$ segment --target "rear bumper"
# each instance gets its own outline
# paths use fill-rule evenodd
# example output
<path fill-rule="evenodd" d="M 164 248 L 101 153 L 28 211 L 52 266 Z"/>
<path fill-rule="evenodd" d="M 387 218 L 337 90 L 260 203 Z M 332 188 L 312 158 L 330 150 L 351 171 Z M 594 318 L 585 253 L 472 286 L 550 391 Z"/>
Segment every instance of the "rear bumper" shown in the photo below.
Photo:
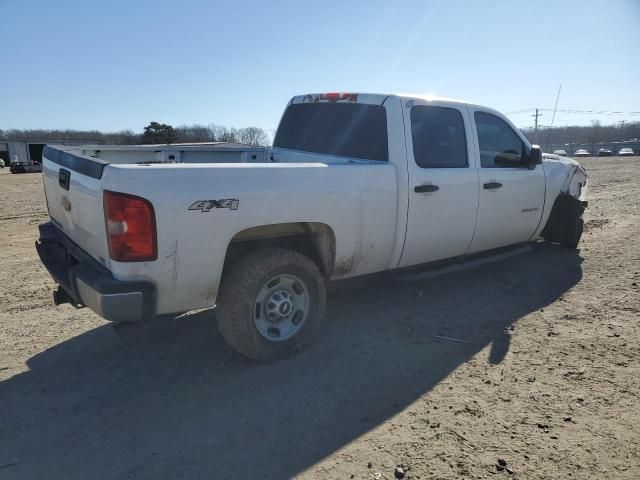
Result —
<path fill-rule="evenodd" d="M 65 236 L 59 228 L 49 222 L 39 226 L 40 237 L 36 243 L 36 248 L 41 260 L 53 278 L 68 295 L 68 302 L 75 305 L 86 306 L 107 320 L 116 322 L 127 321 L 139 321 L 153 318 L 155 314 L 156 294 L 154 284 L 146 281 L 121 281 L 113 278 L 111 272 L 81 249 Z M 61 296 L 58 294 L 56 303 L 60 303 Z"/>

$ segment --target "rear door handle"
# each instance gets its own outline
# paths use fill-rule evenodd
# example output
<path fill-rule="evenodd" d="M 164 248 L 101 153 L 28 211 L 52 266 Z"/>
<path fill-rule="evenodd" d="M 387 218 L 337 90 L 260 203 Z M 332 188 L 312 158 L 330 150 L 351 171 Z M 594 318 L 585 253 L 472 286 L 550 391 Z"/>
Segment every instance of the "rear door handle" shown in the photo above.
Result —
<path fill-rule="evenodd" d="M 484 189 L 491 190 L 497 189 L 502 187 L 502 184 L 498 182 L 488 182 L 483 185 Z"/>
<path fill-rule="evenodd" d="M 417 185 L 419 186 L 415 186 L 414 191 L 417 193 L 427 193 L 434 192 L 439 190 L 439 187 L 436 185 Z"/>

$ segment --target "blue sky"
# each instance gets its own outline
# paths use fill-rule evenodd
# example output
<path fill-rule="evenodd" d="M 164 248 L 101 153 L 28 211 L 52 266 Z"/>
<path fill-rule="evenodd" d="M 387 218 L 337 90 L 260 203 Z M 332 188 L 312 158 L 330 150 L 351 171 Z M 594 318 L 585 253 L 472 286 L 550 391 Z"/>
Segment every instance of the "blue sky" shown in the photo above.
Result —
<path fill-rule="evenodd" d="M 253 125 L 268 129 L 276 128 L 283 107 L 292 95 L 310 92 L 347 91 L 427 93 L 463 99 L 509 112 L 538 107 L 552 109 L 559 84 L 562 88 L 559 109 L 640 112 L 640 0 L 437 1 L 369 0 L 365 2 L 333 1 L 180 1 L 0 0 L 0 128 L 65 128 L 140 131 L 151 120 L 173 124 L 212 123 L 240 127 Z M 587 123 L 596 118 L 606 124 L 621 120 L 640 120 L 640 115 L 556 114 L 555 125 Z M 531 112 L 509 115 L 519 127 L 532 126 Z M 549 124 L 552 112 L 544 112 L 541 124 Z"/>

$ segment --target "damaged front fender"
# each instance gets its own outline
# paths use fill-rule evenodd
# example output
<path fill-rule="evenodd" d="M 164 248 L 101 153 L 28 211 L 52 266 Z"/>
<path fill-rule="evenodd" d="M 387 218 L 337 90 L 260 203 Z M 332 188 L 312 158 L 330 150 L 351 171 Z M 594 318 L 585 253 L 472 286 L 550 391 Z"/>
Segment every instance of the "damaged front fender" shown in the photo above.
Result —
<path fill-rule="evenodd" d="M 555 155 L 545 154 L 543 163 L 544 167 L 548 193 L 553 199 L 557 198 L 560 194 L 567 194 L 581 201 L 586 201 L 587 190 L 588 186 L 588 176 L 586 170 L 579 163 L 572 159 Z"/>
<path fill-rule="evenodd" d="M 567 176 L 567 180 L 561 193 L 567 194 L 576 199 L 586 203 L 586 199 L 588 184 L 587 174 L 585 169 L 578 164 L 570 168 L 569 174 Z"/>
<path fill-rule="evenodd" d="M 563 244 L 574 249 L 580 240 L 583 228 L 583 221 L 582 216 L 587 204 L 587 198 L 588 180 L 586 170 L 579 164 L 572 159 L 550 155 L 544 155 L 544 166 L 546 182 L 545 212 L 543 218 L 543 228 L 539 235 L 547 241 Z"/>

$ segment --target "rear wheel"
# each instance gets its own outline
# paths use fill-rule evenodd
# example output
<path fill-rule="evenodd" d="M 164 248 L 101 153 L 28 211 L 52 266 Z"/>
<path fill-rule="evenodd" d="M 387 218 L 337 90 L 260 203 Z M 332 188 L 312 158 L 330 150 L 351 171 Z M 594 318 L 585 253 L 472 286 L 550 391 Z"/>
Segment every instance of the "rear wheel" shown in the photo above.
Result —
<path fill-rule="evenodd" d="M 301 349 L 310 342 L 319 329 L 325 315 L 326 297 L 324 280 L 318 268 L 309 258 L 295 251 L 277 248 L 263 248 L 247 254 L 234 264 L 222 282 L 217 309 L 218 327 L 225 340 L 236 350 L 250 359 L 266 362 L 290 355 Z"/>

